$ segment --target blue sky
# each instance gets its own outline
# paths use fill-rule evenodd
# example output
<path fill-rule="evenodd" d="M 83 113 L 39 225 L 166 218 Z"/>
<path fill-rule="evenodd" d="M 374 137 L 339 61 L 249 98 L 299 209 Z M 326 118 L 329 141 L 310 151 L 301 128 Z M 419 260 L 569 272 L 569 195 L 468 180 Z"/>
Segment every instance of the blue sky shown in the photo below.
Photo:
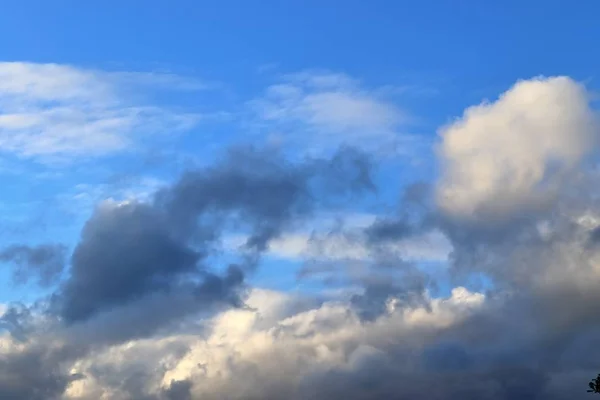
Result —
<path fill-rule="evenodd" d="M 172 181 L 188 166 L 207 164 L 224 148 L 237 143 L 267 143 L 284 140 L 291 156 L 332 149 L 346 142 L 374 151 L 379 161 L 380 194 L 372 203 L 392 208 L 402 185 L 413 181 L 434 179 L 437 168 L 432 148 L 438 128 L 461 115 L 465 107 L 496 97 L 516 81 L 542 75 L 567 74 L 595 89 L 600 60 L 595 50 L 600 30 L 595 18 L 600 8 L 594 1 L 582 1 L 575 8 L 563 1 L 502 2 L 448 1 L 376 1 L 332 1 L 276 2 L 221 1 L 217 2 L 106 1 L 101 3 L 22 1 L 4 3 L 0 18 L 0 54 L 5 62 L 19 61 L 35 68 L 51 63 L 70 71 L 35 70 L 32 74 L 87 74 L 81 82 L 71 81 L 47 90 L 84 90 L 70 99 L 51 98 L 79 114 L 80 121 L 60 120 L 53 129 L 72 122 L 74 130 L 85 130 L 96 118 L 131 117 L 142 108 L 148 113 L 114 137 L 102 129 L 93 129 L 61 148 L 41 150 L 27 136 L 22 143 L 4 143 L 0 179 L 4 189 L 2 199 L 4 227 L 1 233 L 3 243 L 57 241 L 73 246 L 83 224 L 98 201 L 148 195 L 158 187 Z M 269 261 L 257 279 L 267 284 L 293 286 L 296 277 L 278 267 L 290 260 Z M 6 274 L 0 301 L 30 297 L 35 289 L 13 288 Z M 371 213 L 375 207 L 364 203 L 339 212 Z M 24 88 L 17 100 L 42 101 Z M 83 116 L 89 109 L 80 105 L 87 101 L 99 116 Z M 2 97 L 15 102 L 11 89 L 4 85 Z M 313 81 L 321 76 L 336 80 L 319 86 Z M 392 156 L 379 151 L 391 148 L 388 141 L 393 141 L 396 151 Z M 308 97 L 314 100 L 309 111 L 302 110 Z M 35 111 L 54 107 L 51 103 L 35 106 Z M 350 118 L 355 105 L 361 117 Z M 92 135 L 106 135 L 96 143 Z M 301 99 L 289 90 L 302 91 Z"/>

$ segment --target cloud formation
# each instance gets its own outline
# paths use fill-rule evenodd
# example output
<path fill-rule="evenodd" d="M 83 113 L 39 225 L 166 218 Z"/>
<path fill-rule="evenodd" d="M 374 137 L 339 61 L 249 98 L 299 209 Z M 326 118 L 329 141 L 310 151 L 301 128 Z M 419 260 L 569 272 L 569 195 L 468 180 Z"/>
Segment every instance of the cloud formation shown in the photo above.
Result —
<path fill-rule="evenodd" d="M 0 151 L 24 158 L 45 161 L 67 161 L 76 158 L 105 155 L 131 148 L 142 133 L 146 135 L 159 132 L 187 130 L 199 121 L 199 114 L 173 112 L 161 106 L 136 102 L 132 94 L 144 87 L 153 86 L 171 90 L 197 90 L 204 87 L 195 82 L 188 82 L 175 76 L 147 73 L 111 73 L 59 64 L 40 64 L 20 62 L 1 62 L 0 67 Z"/>
<path fill-rule="evenodd" d="M 388 152 L 397 146 L 419 145 L 417 139 L 399 130 L 410 122 L 412 118 L 405 110 L 401 109 L 386 97 L 383 90 L 365 88 L 359 81 L 347 75 L 323 71 L 305 71 L 299 73 L 283 76 L 280 82 L 272 85 L 267 88 L 263 97 L 250 102 L 251 108 L 258 118 L 261 127 L 266 127 L 282 137 L 284 141 L 295 143 L 302 140 L 313 148 L 334 148 L 342 143 Z M 403 152 L 408 149 L 395 149 Z"/>
<path fill-rule="evenodd" d="M 313 292 L 286 293 L 249 286 L 247 276 L 260 267 L 262 256 L 280 246 L 325 212 L 356 203 L 358 196 L 373 192 L 372 164 L 361 152 L 343 148 L 331 158 L 292 160 L 274 149 L 236 148 L 211 166 L 188 172 L 173 184 L 163 187 L 149 201 L 103 204 L 86 223 L 65 277 L 50 298 L 31 305 L 8 305 L 0 320 L 6 331 L 0 335 L 0 397 L 16 399 L 112 400 L 263 399 L 461 399 L 509 400 L 586 398 L 585 385 L 598 372 L 600 255 L 600 206 L 597 200 L 598 175 L 593 164 L 597 130 L 586 88 L 567 77 L 520 81 L 495 102 L 467 109 L 461 119 L 442 129 L 438 152 L 441 174 L 435 183 L 408 186 L 391 210 L 353 225 L 339 224 L 301 244 L 327 250 L 336 239 L 346 244 L 331 257 L 309 251 L 302 280 L 313 274 L 327 275 L 320 283 L 335 290 L 340 280 L 355 290 L 350 296 L 332 297 Z M 443 237 L 451 251 L 447 261 L 431 268 L 397 250 L 397 246 L 429 236 Z M 225 243 L 233 236 L 244 238 L 235 249 Z M 305 256 L 305 248 L 292 252 L 295 258 Z M 340 85 L 326 80 L 313 85 Z M 313 265 L 315 253 L 323 258 Z"/>
<path fill-rule="evenodd" d="M 584 158 L 598 143 L 597 118 L 589 107 L 590 96 L 582 85 L 567 77 L 552 77 L 518 82 L 496 101 L 468 108 L 462 117 L 441 129 L 442 143 L 439 148 L 440 160 L 443 166 L 442 179 L 438 187 L 438 203 L 443 211 L 459 218 L 490 220 L 495 224 L 521 213 L 528 213 L 545 206 L 557 195 L 564 180 L 568 179 Z"/>
<path fill-rule="evenodd" d="M 16 284 L 25 284 L 34 279 L 38 285 L 45 287 L 55 283 L 60 277 L 66 263 L 66 256 L 67 250 L 65 246 L 56 244 L 50 245 L 46 244 L 36 246 L 20 245 L 9 246 L 0 251 L 0 261 L 13 264 L 13 279 Z"/>
<path fill-rule="evenodd" d="M 114 337 L 151 334 L 163 324 L 174 321 L 188 313 L 207 311 L 217 305 L 242 306 L 244 275 L 253 271 L 258 259 L 272 240 L 280 236 L 284 230 L 312 214 L 318 193 L 322 202 L 328 198 L 347 197 L 371 188 L 369 161 L 362 154 L 349 149 L 342 149 L 330 159 L 310 159 L 296 163 L 287 162 L 277 150 L 246 148 L 232 149 L 215 165 L 199 170 L 188 171 L 173 185 L 160 189 L 149 202 L 105 202 L 99 206 L 83 228 L 80 241 L 73 251 L 69 274 L 51 298 L 51 308 L 66 324 L 79 324 L 96 318 L 113 327 Z M 237 258 L 218 268 L 210 264 L 226 228 L 232 224 L 249 233 Z M 132 330 L 125 325 L 134 313 L 139 321 Z M 122 328 L 123 335 L 116 334 Z"/>

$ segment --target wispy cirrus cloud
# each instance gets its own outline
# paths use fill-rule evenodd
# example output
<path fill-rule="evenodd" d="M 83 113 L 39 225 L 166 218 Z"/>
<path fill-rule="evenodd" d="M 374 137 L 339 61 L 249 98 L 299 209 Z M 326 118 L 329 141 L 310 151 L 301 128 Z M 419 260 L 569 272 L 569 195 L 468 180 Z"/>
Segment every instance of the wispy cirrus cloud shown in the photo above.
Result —
<path fill-rule="evenodd" d="M 1 62 L 0 67 L 0 151 L 39 161 L 63 161 L 84 157 L 105 155 L 133 147 L 142 136 L 168 130 L 170 132 L 186 130 L 194 126 L 202 116 L 198 113 L 173 111 L 161 105 L 144 103 L 137 94 L 151 87 L 161 90 L 200 90 L 208 87 L 200 82 L 168 74 L 127 72 L 109 72 L 58 64 L 41 64 L 21 62 Z"/>
<path fill-rule="evenodd" d="M 368 147 L 377 146 L 379 149 L 404 146 L 415 143 L 417 138 L 401 131 L 413 121 L 413 117 L 389 98 L 390 88 L 367 88 L 359 81 L 345 74 L 311 70 L 282 76 L 279 82 L 266 88 L 263 96 L 250 102 L 250 107 L 262 125 L 280 134 L 287 141 L 307 140 L 312 147 L 329 147 L 344 143 Z"/>

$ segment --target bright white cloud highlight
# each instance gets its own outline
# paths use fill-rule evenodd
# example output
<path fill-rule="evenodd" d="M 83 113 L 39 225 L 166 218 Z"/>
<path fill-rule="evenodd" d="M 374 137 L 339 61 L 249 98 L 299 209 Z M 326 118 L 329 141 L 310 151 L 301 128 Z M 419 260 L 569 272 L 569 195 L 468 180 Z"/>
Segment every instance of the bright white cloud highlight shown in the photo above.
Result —
<path fill-rule="evenodd" d="M 453 216 L 470 219 L 489 218 L 501 219 L 540 206 L 550 199 L 560 183 L 597 144 L 597 127 L 595 117 L 589 105 L 589 96 L 584 87 L 568 77 L 552 77 L 520 81 L 493 103 L 486 102 L 467 109 L 461 118 L 440 130 L 442 142 L 438 150 L 443 172 L 438 188 L 438 203 L 445 212 Z"/>
<path fill-rule="evenodd" d="M 123 399 L 128 396 L 115 376 L 134 376 L 137 371 L 144 380 L 143 391 L 147 393 L 157 393 L 169 387 L 172 381 L 191 380 L 193 398 L 220 399 L 264 398 L 269 393 L 289 393 L 307 382 L 313 374 L 336 369 L 355 370 L 362 368 L 365 362 L 383 357 L 390 340 L 417 348 L 427 342 L 418 332 L 434 332 L 460 322 L 484 304 L 485 296 L 456 287 L 448 298 L 430 298 L 426 307 L 399 309 L 389 308 L 388 312 L 373 323 L 363 323 L 346 304 L 331 302 L 317 307 L 301 306 L 303 300 L 283 293 L 254 289 L 247 300 L 250 310 L 229 310 L 210 320 L 211 334 L 204 338 L 194 335 L 175 335 L 159 338 L 134 341 L 98 352 L 78 361 L 71 371 L 85 374 L 86 379 L 72 383 L 64 399 L 100 398 Z M 177 348 L 189 350 L 177 357 Z"/>

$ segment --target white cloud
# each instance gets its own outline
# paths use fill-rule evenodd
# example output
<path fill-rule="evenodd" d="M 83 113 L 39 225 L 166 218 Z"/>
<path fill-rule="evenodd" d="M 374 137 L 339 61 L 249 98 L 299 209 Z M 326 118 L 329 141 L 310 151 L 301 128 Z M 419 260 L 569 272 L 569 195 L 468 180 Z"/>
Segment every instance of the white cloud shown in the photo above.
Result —
<path fill-rule="evenodd" d="M 597 144 L 597 129 L 595 117 L 589 106 L 588 94 L 584 87 L 567 77 L 554 77 L 520 81 L 493 103 L 486 103 L 466 109 L 462 118 L 441 129 L 442 142 L 439 151 L 443 171 L 437 194 L 439 206 L 447 213 L 461 218 L 474 219 L 494 217 L 498 220 L 538 207 L 551 199 L 560 183 Z"/>
<path fill-rule="evenodd" d="M 400 135 L 397 131 L 411 120 L 408 114 L 383 96 L 379 91 L 366 89 L 359 82 L 344 74 L 309 71 L 285 76 L 282 82 L 268 87 L 263 98 L 251 102 L 251 106 L 263 123 L 272 124 L 271 127 L 289 140 L 291 135 L 299 135 L 303 140 L 310 139 L 311 145 L 325 147 L 342 142 L 357 145 L 386 147 L 414 143 L 416 139 L 406 134 Z"/>
<path fill-rule="evenodd" d="M 104 155 L 131 147 L 140 136 L 165 131 L 173 132 L 188 129 L 198 121 L 199 114 L 173 112 L 161 107 L 134 102 L 132 93 L 142 86 L 158 86 L 164 88 L 194 90 L 200 88 L 199 83 L 191 81 L 186 86 L 185 79 L 174 76 L 149 73 L 111 73 L 56 64 L 41 64 L 17 62 L 2 62 L 0 66 L 0 150 L 24 157 L 45 161 L 68 160 L 75 157 Z"/>
<path fill-rule="evenodd" d="M 332 302 L 316 307 L 297 308 L 299 299 L 284 293 L 254 289 L 248 298 L 249 310 L 230 310 L 216 316 L 210 321 L 211 331 L 209 336 L 176 334 L 159 338 L 137 340 L 93 353 L 74 364 L 71 372 L 84 374 L 86 378 L 72 384 L 66 394 L 65 399 L 92 398 L 126 399 L 129 394 L 121 391 L 119 376 L 132 377 L 139 374 L 145 378 L 144 393 L 157 393 L 174 381 L 191 380 L 193 398 L 219 399 L 264 398 L 278 386 L 289 391 L 316 373 L 335 369 L 348 370 L 358 369 L 371 359 L 385 355 L 386 347 L 392 343 L 419 346 L 428 340 L 418 332 L 435 331 L 458 323 L 484 304 L 485 296 L 457 287 L 448 298 L 429 298 L 427 306 L 399 309 L 392 307 L 377 320 L 371 323 L 363 323 L 347 304 Z M 177 352 L 178 348 L 190 348 L 186 353 Z"/>

